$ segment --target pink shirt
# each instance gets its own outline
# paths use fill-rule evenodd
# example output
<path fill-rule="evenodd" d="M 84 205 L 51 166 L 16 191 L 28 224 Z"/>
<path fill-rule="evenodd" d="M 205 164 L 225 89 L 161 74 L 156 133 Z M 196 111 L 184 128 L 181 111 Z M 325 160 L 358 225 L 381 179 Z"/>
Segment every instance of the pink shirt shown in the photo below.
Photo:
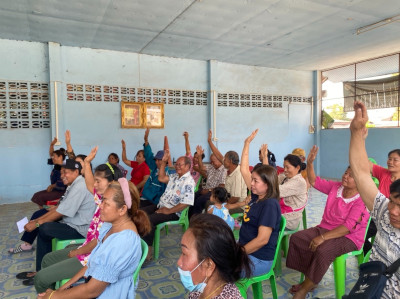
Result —
<path fill-rule="evenodd" d="M 381 193 L 385 195 L 386 199 L 390 197 L 390 186 L 392 182 L 391 179 L 391 174 L 389 170 L 378 165 L 373 164 L 372 175 L 373 176 L 378 179 L 379 183 L 379 188 L 378 188 Z"/>
<path fill-rule="evenodd" d="M 104 222 L 100 220 L 100 211 L 99 207 L 101 202 L 101 196 L 96 193 L 96 190 L 94 190 L 94 200 L 97 206 L 91 222 L 89 227 L 85 242 L 78 248 L 80 248 L 95 239 L 98 239 L 99 233 L 99 231 L 103 223 Z M 90 253 L 86 253 L 88 254 L 78 255 L 76 256 L 83 266 L 86 266 L 87 263 L 90 255 Z"/>
<path fill-rule="evenodd" d="M 349 231 L 349 234 L 344 236 L 349 239 L 360 249 L 364 242 L 366 227 L 370 216 L 359 194 L 351 198 L 343 198 L 342 194 L 343 190 L 343 187 L 340 182 L 328 181 L 324 180 L 317 176 L 314 186 L 314 188 L 323 193 L 328 195 L 320 227 L 330 230 L 334 229 L 343 224 Z M 359 220 L 361 216 L 361 223 Z"/>

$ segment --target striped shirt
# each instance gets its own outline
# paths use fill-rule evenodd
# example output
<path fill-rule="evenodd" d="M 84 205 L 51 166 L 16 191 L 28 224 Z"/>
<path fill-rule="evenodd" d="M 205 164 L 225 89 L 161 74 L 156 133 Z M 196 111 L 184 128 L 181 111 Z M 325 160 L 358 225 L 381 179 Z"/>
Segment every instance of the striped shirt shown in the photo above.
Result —
<path fill-rule="evenodd" d="M 395 228 L 390 224 L 390 220 L 388 206 L 389 199 L 379 192 L 376 197 L 371 215 L 377 227 L 377 234 L 372 249 L 370 260 L 372 261 L 376 260 L 381 261 L 388 266 L 390 265 L 400 257 L 400 229 Z M 388 279 L 381 298 L 386 298 L 390 299 L 395 298 L 400 298 L 400 268 L 390 279 Z"/>

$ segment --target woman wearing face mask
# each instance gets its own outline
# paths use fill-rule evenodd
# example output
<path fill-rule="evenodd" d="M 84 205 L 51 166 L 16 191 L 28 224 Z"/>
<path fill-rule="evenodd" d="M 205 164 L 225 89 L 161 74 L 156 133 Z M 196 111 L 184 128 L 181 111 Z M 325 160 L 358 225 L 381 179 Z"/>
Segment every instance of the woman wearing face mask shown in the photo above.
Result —
<path fill-rule="evenodd" d="M 97 245 L 93 250 L 88 261 L 87 265 L 77 272 L 66 284 L 56 291 L 49 289 L 44 293 L 38 295 L 38 299 L 77 298 L 118 298 L 122 299 L 127 298 L 131 299 L 135 298 L 135 285 L 133 279 L 133 274 L 139 263 L 142 254 L 140 237 L 146 234 L 150 231 L 150 222 L 145 212 L 138 210 L 140 199 L 138 189 L 124 178 L 120 178 L 117 182 L 111 182 L 104 194 L 102 202 L 100 205 L 100 219 L 104 222 L 100 230 Z M 83 276 L 86 278 L 86 283 L 70 288 L 68 288 Z"/>
<path fill-rule="evenodd" d="M 223 219 L 211 214 L 198 214 L 191 219 L 189 228 L 184 234 L 181 241 L 181 245 L 182 253 L 177 263 L 181 280 L 186 289 L 190 290 L 189 299 L 195 299 L 199 298 L 204 299 L 234 299 L 243 298 L 234 283 L 240 278 L 241 273 L 246 273 L 246 278 L 250 275 L 249 259 L 242 246 L 236 243 L 232 231 Z"/>
<path fill-rule="evenodd" d="M 307 158 L 307 173 L 310 184 L 319 191 L 328 195 L 324 212 L 321 223 L 318 226 L 297 232 L 291 236 L 288 255 L 286 262 L 287 267 L 298 271 L 304 273 L 305 279 L 301 284 L 293 285 L 288 292 L 294 294 L 294 298 L 305 298 L 308 292 L 312 290 L 316 287 L 323 277 L 330 265 L 336 257 L 348 252 L 360 249 L 363 245 L 365 232 L 369 217 L 369 214 L 358 192 L 350 167 L 348 167 L 342 177 L 342 182 L 329 181 L 323 180 L 315 175 L 313 165 L 318 150 L 317 146 L 313 146 Z"/>
<path fill-rule="evenodd" d="M 286 218 L 286 229 L 293 230 L 297 228 L 302 218 L 302 214 L 307 202 L 307 184 L 302 176 L 301 171 L 306 169 L 306 164 L 302 162 L 298 156 L 289 153 L 284 159 L 284 172 L 278 176 L 279 186 L 281 214 Z M 264 157 L 268 149 L 267 145 L 263 145 L 261 149 L 264 164 L 268 164 L 268 159 Z"/>
<path fill-rule="evenodd" d="M 42 269 L 35 275 L 34 284 L 37 292 L 40 293 L 46 291 L 46 289 L 54 287 L 55 282 L 73 277 L 82 267 L 86 266 L 90 254 L 97 244 L 98 235 L 103 222 L 100 218 L 100 211 L 99 207 L 101 203 L 101 199 L 104 193 L 113 180 L 114 182 L 123 176 L 118 168 L 108 163 L 99 165 L 95 170 L 94 177 L 90 165 L 97 152 L 97 146 L 91 152 L 84 160 L 84 167 L 86 175 L 85 180 L 88 190 L 94 194 L 94 201 L 98 205 L 89 227 L 85 242 L 81 245 L 69 246 L 68 248 L 49 253 L 43 258 L 42 265 Z"/>
<path fill-rule="evenodd" d="M 279 196 L 279 190 L 277 174 L 274 167 L 267 165 L 262 165 L 255 167 L 251 174 L 249 170 L 249 147 L 251 142 L 257 134 L 258 128 L 245 140 L 242 155 L 240 170 L 248 189 L 251 189 L 251 200 L 245 208 L 242 224 L 239 235 L 239 243 L 244 246 L 245 250 L 253 264 L 252 269 L 252 276 L 257 276 L 268 272 L 272 265 L 274 257 L 279 233 L 281 218 L 281 213 L 278 200 Z"/>

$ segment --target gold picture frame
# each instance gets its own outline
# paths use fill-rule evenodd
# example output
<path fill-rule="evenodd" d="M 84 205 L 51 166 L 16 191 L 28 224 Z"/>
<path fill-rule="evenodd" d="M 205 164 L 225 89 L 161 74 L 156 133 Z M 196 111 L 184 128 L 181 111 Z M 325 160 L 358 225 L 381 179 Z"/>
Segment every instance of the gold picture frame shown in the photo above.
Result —
<path fill-rule="evenodd" d="M 164 128 L 164 104 L 162 103 L 144 103 L 144 115 L 143 119 L 144 127 L 151 128 Z"/>
<path fill-rule="evenodd" d="M 129 102 L 121 102 L 121 124 L 122 128 L 142 128 L 144 127 L 143 116 L 143 103 Z"/>

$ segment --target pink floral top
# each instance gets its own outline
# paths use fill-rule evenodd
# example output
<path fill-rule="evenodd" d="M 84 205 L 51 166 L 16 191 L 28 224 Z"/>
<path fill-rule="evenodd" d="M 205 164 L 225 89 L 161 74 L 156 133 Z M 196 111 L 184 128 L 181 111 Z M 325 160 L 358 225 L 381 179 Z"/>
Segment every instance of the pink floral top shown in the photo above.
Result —
<path fill-rule="evenodd" d="M 187 154 L 186 157 L 188 157 L 191 161 L 191 163 L 190 172 L 195 182 L 195 186 L 196 185 L 200 177 L 200 173 L 194 170 L 193 167 L 194 166 L 198 167 L 198 163 L 197 165 L 194 165 L 193 160 L 193 156 L 191 154 Z"/>
<path fill-rule="evenodd" d="M 94 200 L 97 206 L 91 222 L 89 227 L 85 242 L 78 248 L 80 248 L 95 239 L 98 239 L 99 233 L 99 231 L 103 223 L 104 222 L 100 220 L 100 211 L 99 207 L 101 202 L 101 197 L 94 189 Z M 87 263 L 90 255 L 90 253 L 86 253 L 88 254 L 78 255 L 76 256 L 83 266 L 86 266 Z"/>

